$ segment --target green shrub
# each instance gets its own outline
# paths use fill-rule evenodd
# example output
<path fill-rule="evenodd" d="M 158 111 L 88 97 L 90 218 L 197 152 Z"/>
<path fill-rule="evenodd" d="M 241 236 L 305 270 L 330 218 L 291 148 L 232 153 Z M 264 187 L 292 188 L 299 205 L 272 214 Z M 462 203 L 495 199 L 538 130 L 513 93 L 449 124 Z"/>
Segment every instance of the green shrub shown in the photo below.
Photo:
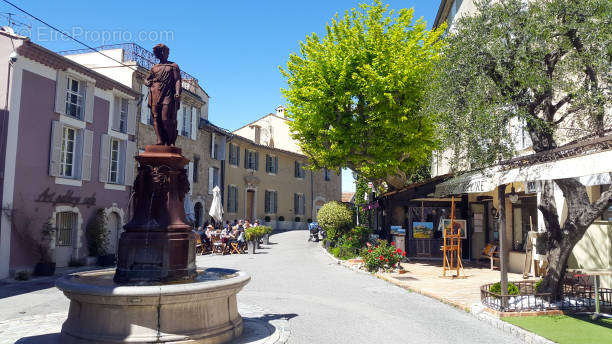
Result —
<path fill-rule="evenodd" d="M 536 282 L 534 288 L 535 288 L 535 292 L 538 293 L 539 291 L 540 286 L 543 280 L 540 280 Z"/>
<path fill-rule="evenodd" d="M 362 252 L 366 268 L 370 272 L 375 272 L 382 268 L 393 268 L 399 263 L 406 253 L 400 249 L 396 249 L 394 246 L 390 245 L 384 240 L 380 240 L 379 245 L 368 249 Z"/>
<path fill-rule="evenodd" d="M 353 223 L 352 220 L 352 214 L 348 207 L 336 201 L 331 201 L 322 206 L 318 213 L 318 223 L 327 233 L 327 238 L 333 242 L 337 242 L 342 236 L 344 234 L 348 233 Z"/>
<path fill-rule="evenodd" d="M 519 295 L 519 288 L 514 284 L 509 282 L 507 288 L 508 286 L 508 295 Z M 502 283 L 499 282 L 492 284 L 489 290 L 492 293 L 498 294 L 501 294 L 501 284 Z"/>
<path fill-rule="evenodd" d="M 245 239 L 248 241 L 257 241 L 263 237 L 264 235 L 269 234 L 272 232 L 272 228 L 268 226 L 258 226 L 254 227 L 250 227 L 245 230 Z"/>
<path fill-rule="evenodd" d="M 93 218 L 89 221 L 86 227 L 86 234 L 88 251 L 90 256 L 101 256 L 106 254 L 107 247 L 108 243 L 108 234 L 106 228 L 106 217 L 105 213 L 103 209 L 98 209 L 95 214 Z"/>
<path fill-rule="evenodd" d="M 370 229 L 367 227 L 361 226 L 357 226 L 352 229 L 347 233 L 343 234 L 339 240 L 340 246 L 349 246 L 355 248 L 361 248 L 365 246 L 368 240 L 371 233 Z"/>
<path fill-rule="evenodd" d="M 340 246 L 336 247 L 330 248 L 330 253 L 335 257 L 342 260 L 346 260 L 350 259 L 355 258 L 358 256 L 355 251 L 356 250 L 352 247 L 346 246 Z"/>
<path fill-rule="evenodd" d="M 258 229 L 259 227 L 262 234 L 262 236 L 271 234 L 273 230 L 272 227 L 268 226 L 258 226 Z"/>

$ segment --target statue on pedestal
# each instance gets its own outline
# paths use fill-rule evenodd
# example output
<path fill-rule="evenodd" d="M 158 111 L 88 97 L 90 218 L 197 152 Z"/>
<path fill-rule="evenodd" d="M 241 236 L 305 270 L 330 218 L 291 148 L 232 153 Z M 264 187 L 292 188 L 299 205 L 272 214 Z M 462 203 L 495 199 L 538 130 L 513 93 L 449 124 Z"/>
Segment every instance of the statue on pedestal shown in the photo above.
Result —
<path fill-rule="evenodd" d="M 148 106 L 151 110 L 154 120 L 153 124 L 157 135 L 157 145 L 174 146 L 178 134 L 177 129 L 177 113 L 180 106 L 180 98 L 182 90 L 182 83 L 180 69 L 176 63 L 168 61 L 169 49 L 165 44 L 158 44 L 153 48 L 153 52 L 160 62 L 152 67 L 148 75 L 145 80 L 145 85 L 149 87 Z"/>

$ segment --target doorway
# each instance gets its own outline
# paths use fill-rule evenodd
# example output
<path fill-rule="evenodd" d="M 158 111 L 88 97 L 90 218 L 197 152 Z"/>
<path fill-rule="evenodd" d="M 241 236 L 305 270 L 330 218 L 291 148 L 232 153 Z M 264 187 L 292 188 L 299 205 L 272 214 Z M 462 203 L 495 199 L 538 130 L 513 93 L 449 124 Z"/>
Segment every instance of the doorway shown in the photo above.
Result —
<path fill-rule="evenodd" d="M 203 209 L 202 203 L 198 202 L 197 202 L 194 207 L 195 221 L 195 227 L 197 228 L 202 225 L 202 221 Z"/>
<path fill-rule="evenodd" d="M 115 212 L 111 212 L 108 216 L 107 223 L 108 241 L 107 254 L 117 254 L 118 244 L 121 228 L 121 221 L 119 215 Z"/>
<path fill-rule="evenodd" d="M 249 221 L 253 221 L 254 219 L 255 213 L 254 209 L 255 203 L 255 191 L 253 190 L 247 190 L 247 194 L 246 201 L 247 202 L 246 211 L 247 211 L 246 216 Z"/>
<path fill-rule="evenodd" d="M 77 213 L 71 212 L 61 212 L 56 214 L 56 247 L 55 251 L 56 267 L 67 267 L 70 259 L 73 255 L 73 243 L 75 240 L 77 233 L 78 217 Z"/>

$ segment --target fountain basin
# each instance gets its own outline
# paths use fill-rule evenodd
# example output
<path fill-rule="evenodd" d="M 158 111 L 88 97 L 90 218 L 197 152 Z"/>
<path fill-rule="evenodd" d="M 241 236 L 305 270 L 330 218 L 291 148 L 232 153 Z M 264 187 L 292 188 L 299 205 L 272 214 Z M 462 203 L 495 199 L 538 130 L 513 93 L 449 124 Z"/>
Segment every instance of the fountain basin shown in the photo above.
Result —
<path fill-rule="evenodd" d="M 56 282 L 56 286 L 71 300 L 68 317 L 62 327 L 61 343 L 72 344 L 94 343 L 99 344 L 122 343 L 197 343 L 208 344 L 225 343 L 242 335 L 242 319 L 237 309 L 236 295 L 250 280 L 250 276 L 244 272 L 236 270 L 212 268 L 198 271 L 198 276 L 193 281 L 169 284 L 137 285 L 120 285 L 113 282 L 114 269 L 78 273 L 62 277 Z"/>

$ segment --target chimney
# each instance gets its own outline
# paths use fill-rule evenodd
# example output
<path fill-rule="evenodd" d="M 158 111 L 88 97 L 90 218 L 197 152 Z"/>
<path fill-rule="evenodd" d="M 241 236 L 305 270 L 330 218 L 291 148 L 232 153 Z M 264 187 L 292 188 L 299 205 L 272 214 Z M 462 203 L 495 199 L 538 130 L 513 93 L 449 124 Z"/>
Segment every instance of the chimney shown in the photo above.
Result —
<path fill-rule="evenodd" d="M 276 115 L 283 118 L 286 117 L 286 111 L 285 113 L 286 108 L 284 106 L 280 105 L 276 108 Z"/>

